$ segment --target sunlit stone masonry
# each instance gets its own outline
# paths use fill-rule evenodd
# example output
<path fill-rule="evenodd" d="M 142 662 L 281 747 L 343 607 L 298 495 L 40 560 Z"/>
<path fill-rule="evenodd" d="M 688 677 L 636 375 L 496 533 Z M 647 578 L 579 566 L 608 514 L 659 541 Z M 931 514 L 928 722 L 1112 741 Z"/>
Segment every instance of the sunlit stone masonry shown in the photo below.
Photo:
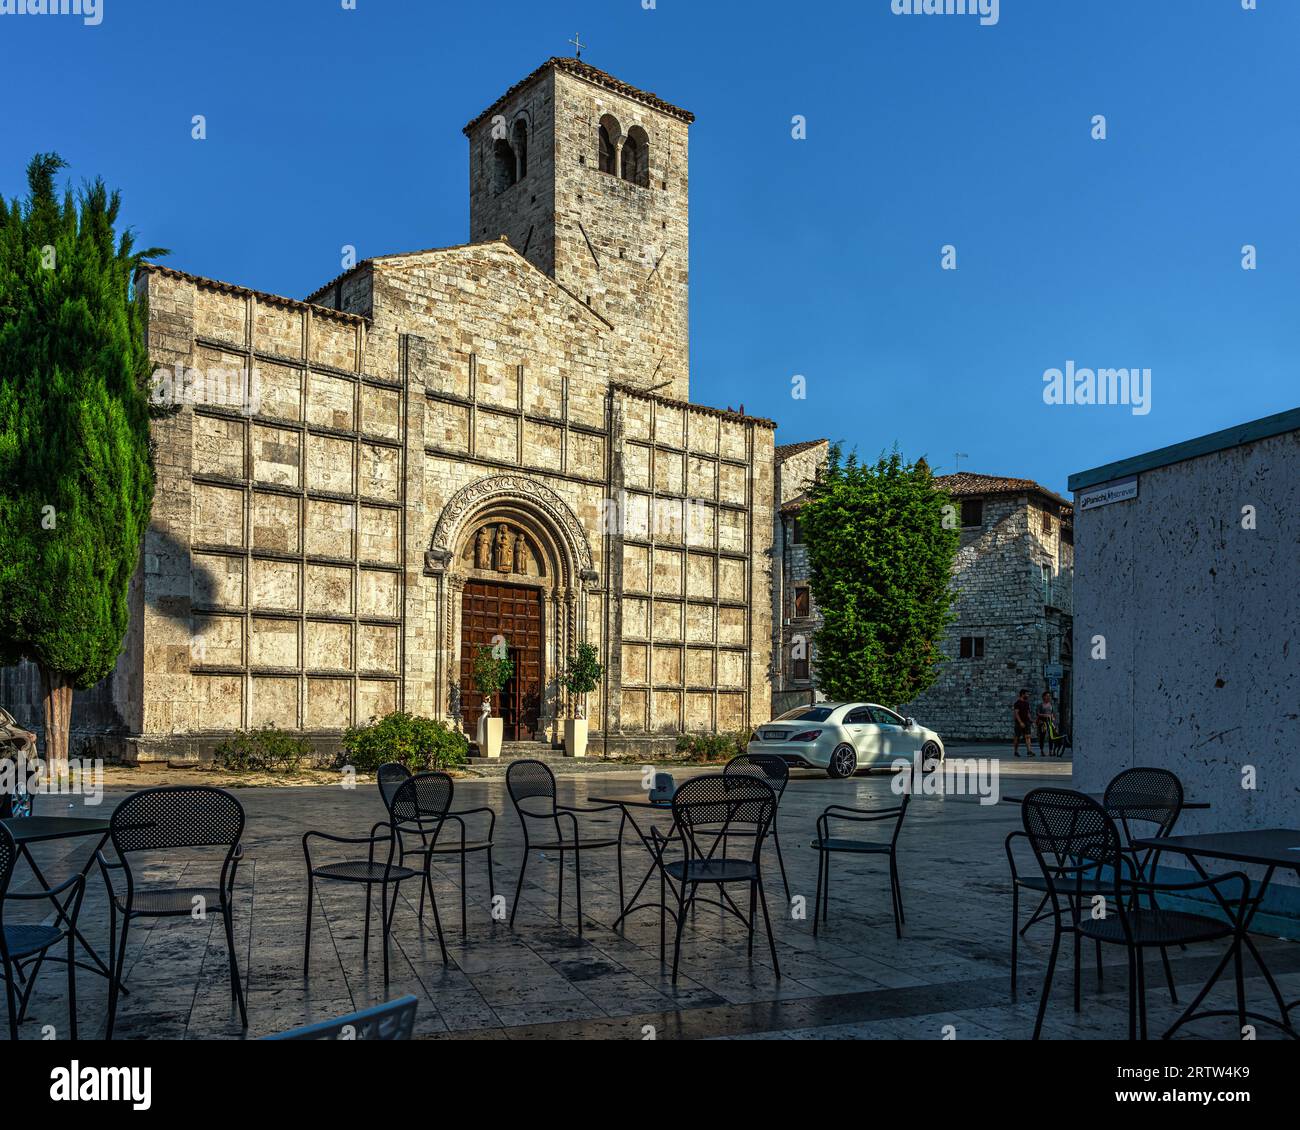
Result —
<path fill-rule="evenodd" d="M 593 752 L 653 756 L 680 731 L 742 730 L 768 717 L 771 704 L 774 423 L 688 402 L 688 112 L 575 59 L 550 59 L 468 124 L 471 240 L 469 244 L 365 259 L 300 302 L 152 265 L 139 278 L 150 304 L 149 347 L 186 403 L 156 426 L 159 482 L 127 648 L 112 680 L 81 715 L 112 735 L 126 759 L 203 759 L 229 730 L 270 724 L 319 735 L 325 745 L 345 727 L 397 708 L 454 721 L 473 735 L 481 700 L 471 687 L 472 656 L 499 632 L 506 636 L 517 674 L 497 700 L 507 740 L 555 743 L 566 711 L 554 676 L 580 640 L 596 644 L 606 674 L 587 704 Z"/>

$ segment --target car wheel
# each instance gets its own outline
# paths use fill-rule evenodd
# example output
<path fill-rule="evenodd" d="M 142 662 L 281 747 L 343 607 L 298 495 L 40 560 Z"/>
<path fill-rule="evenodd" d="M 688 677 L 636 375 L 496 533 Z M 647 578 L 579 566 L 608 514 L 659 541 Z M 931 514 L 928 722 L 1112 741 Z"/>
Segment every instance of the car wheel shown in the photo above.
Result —
<path fill-rule="evenodd" d="M 857 761 L 856 752 L 850 744 L 842 744 L 834 749 L 827 771 L 829 776 L 834 779 L 843 779 L 853 775 L 857 767 Z"/>
<path fill-rule="evenodd" d="M 941 768 L 944 760 L 943 752 L 937 742 L 927 741 L 921 749 L 921 762 L 923 771 Z"/>

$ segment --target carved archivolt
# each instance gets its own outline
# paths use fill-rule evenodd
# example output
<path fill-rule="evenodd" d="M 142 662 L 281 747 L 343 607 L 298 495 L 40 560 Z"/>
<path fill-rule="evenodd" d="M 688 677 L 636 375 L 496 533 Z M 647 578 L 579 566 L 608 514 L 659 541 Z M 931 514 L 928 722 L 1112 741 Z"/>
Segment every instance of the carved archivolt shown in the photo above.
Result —
<path fill-rule="evenodd" d="M 438 519 L 426 559 L 431 571 L 439 571 L 450 563 L 454 546 L 459 545 L 461 530 L 476 514 L 500 501 L 536 511 L 560 537 L 570 558 L 567 564 L 576 575 L 573 580 L 595 581 L 591 552 L 584 528 L 567 503 L 552 489 L 526 476 L 508 474 L 487 477 L 458 491 L 446 505 Z M 505 547 L 490 546 L 494 560 L 504 561 Z"/>

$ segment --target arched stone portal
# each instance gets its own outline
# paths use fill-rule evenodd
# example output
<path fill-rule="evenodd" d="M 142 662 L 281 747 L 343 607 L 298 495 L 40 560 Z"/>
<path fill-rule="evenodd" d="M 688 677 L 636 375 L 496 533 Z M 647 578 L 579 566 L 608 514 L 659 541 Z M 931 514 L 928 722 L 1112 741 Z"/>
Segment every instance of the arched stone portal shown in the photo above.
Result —
<path fill-rule="evenodd" d="M 435 578 L 438 657 L 435 674 L 435 711 L 439 717 L 456 719 L 472 735 L 479 716 L 481 700 L 471 681 L 472 663 L 478 649 L 503 638 L 515 663 L 515 679 L 494 701 L 494 712 L 505 718 L 507 740 L 555 741 L 559 706 L 555 676 L 563 657 L 588 636 L 585 592 L 598 582 L 585 529 L 564 500 L 546 485 L 522 475 L 496 475 L 477 481 L 456 493 L 439 516 L 426 557 L 426 573 Z"/>

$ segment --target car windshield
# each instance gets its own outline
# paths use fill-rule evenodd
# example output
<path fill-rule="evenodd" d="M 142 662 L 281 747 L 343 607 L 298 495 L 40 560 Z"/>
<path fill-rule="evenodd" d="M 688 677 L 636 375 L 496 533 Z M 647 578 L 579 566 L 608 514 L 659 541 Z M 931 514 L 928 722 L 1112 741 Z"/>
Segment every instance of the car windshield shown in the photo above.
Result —
<path fill-rule="evenodd" d="M 790 711 L 780 716 L 777 721 L 797 721 L 820 722 L 827 720 L 834 708 L 830 707 L 802 707 Z"/>

